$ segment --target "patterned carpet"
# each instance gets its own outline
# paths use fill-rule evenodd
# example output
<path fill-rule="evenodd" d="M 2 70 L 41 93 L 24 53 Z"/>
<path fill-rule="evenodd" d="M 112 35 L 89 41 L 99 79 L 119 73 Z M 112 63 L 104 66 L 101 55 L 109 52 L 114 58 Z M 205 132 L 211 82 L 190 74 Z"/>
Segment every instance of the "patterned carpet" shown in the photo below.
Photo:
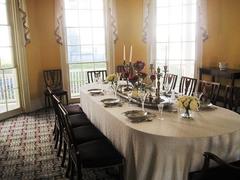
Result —
<path fill-rule="evenodd" d="M 46 114 L 44 110 L 40 110 L 29 114 L 22 115 L 0 122 L 0 179 L 8 180 L 27 179 L 25 180 L 34 179 L 44 180 L 47 179 L 54 179 L 58 180 L 62 179 L 66 179 L 64 176 L 65 169 L 60 166 L 61 162 L 61 158 L 57 158 L 52 134 L 54 123 L 54 114 L 52 110 Z M 116 170 L 113 169 L 110 174 L 103 171 L 98 170 L 92 171 L 88 170 L 83 172 L 84 179 L 89 180 L 111 180 L 116 179 Z"/>

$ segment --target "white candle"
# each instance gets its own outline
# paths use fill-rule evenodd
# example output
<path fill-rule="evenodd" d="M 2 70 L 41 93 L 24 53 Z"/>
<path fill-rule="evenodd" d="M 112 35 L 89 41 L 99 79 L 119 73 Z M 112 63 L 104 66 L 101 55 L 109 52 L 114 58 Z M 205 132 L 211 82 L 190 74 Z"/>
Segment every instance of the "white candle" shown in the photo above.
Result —
<path fill-rule="evenodd" d="M 123 50 L 123 60 L 125 61 L 126 60 L 125 51 L 125 45 L 124 43 Z"/>
<path fill-rule="evenodd" d="M 130 53 L 129 62 L 133 61 L 132 60 L 132 44 L 130 48 Z"/>

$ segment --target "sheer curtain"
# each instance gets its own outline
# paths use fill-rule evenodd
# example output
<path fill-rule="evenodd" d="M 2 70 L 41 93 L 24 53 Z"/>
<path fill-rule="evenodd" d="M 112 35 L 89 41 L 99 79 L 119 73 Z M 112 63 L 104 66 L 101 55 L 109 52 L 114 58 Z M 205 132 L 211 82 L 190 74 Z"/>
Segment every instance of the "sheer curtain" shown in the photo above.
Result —
<path fill-rule="evenodd" d="M 148 62 L 159 66 L 168 65 L 170 73 L 181 75 L 198 77 L 198 70 L 202 63 L 202 47 L 203 41 L 207 39 L 207 4 L 207 0 L 180 0 L 176 1 L 158 0 L 144 0 L 144 6 L 143 13 L 144 11 L 143 28 L 143 40 L 147 43 L 148 49 Z"/>

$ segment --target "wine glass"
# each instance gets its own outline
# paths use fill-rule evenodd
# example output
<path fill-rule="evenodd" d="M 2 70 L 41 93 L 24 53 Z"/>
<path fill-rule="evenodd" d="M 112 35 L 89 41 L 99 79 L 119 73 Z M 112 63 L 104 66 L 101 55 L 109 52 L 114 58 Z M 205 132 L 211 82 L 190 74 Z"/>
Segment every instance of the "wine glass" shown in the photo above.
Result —
<path fill-rule="evenodd" d="M 130 108 L 130 104 L 132 99 L 132 91 L 128 91 L 127 93 L 128 99 L 128 105 Z"/>
<path fill-rule="evenodd" d="M 95 83 L 99 83 L 100 78 L 100 74 L 99 73 L 95 73 L 94 75 L 94 79 Z"/>
<path fill-rule="evenodd" d="M 118 86 L 118 82 L 114 83 L 113 83 L 112 87 L 113 89 L 115 98 L 117 98 L 117 92 Z"/>
<path fill-rule="evenodd" d="M 144 108 L 144 104 L 147 94 L 145 91 L 146 90 L 141 89 L 138 94 L 140 98 L 142 106 L 142 111 L 145 112 Z"/>
<path fill-rule="evenodd" d="M 160 103 L 156 106 L 158 107 L 158 112 L 159 110 L 160 115 L 159 119 L 162 120 L 164 120 L 163 115 L 163 113 L 164 103 Z"/>

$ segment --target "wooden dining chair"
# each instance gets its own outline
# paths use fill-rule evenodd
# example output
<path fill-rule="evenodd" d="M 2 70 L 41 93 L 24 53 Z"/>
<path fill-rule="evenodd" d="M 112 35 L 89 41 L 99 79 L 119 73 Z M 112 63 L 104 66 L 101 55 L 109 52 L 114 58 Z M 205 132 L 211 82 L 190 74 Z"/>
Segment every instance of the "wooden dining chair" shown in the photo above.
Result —
<path fill-rule="evenodd" d="M 85 133 L 81 133 L 84 127 L 79 127 L 79 129 L 72 128 L 69 122 L 69 118 L 67 113 L 63 106 L 59 104 L 60 111 L 65 123 L 64 134 L 65 143 L 68 145 L 69 159 L 69 165 L 67 166 L 71 168 L 71 180 L 73 177 L 73 171 L 75 167 L 77 171 L 77 179 L 82 179 L 82 169 L 85 168 L 91 169 L 96 168 L 105 168 L 114 167 L 114 166 L 119 168 L 119 173 L 120 179 L 123 179 L 123 170 L 124 158 L 114 147 L 104 135 L 99 135 L 99 137 L 94 139 L 88 139 L 90 130 L 84 131 Z M 97 133 L 101 133 L 95 127 Z"/>
<path fill-rule="evenodd" d="M 217 104 L 216 103 L 219 93 L 220 87 L 220 83 L 215 82 L 211 82 L 202 80 L 200 80 L 198 86 L 198 91 L 199 93 L 203 93 L 203 94 L 201 99 L 206 99 L 211 100 L 209 101 L 213 104 Z"/>
<path fill-rule="evenodd" d="M 93 83 L 96 75 L 100 75 L 99 76 L 103 82 L 106 78 L 107 76 L 107 70 L 97 70 L 95 71 L 87 71 L 88 84 L 89 83 Z"/>
<path fill-rule="evenodd" d="M 49 107 L 50 105 L 50 95 L 48 91 L 47 92 L 47 87 L 50 87 L 53 92 L 56 96 L 60 97 L 61 101 L 63 96 L 64 98 L 65 96 L 66 104 L 68 104 L 68 93 L 63 88 L 62 80 L 62 76 L 61 69 L 55 69 L 53 70 L 44 70 L 43 73 L 44 80 L 46 89 L 45 89 L 44 93 L 45 97 L 45 107 Z"/>
<path fill-rule="evenodd" d="M 168 91 L 174 90 L 176 85 L 177 79 L 178 76 L 176 75 L 167 73 L 167 74 L 164 75 L 163 82 L 163 90 L 165 90 L 165 86 L 164 86 L 167 82 L 168 84 Z"/>
<path fill-rule="evenodd" d="M 194 94 L 193 93 L 195 90 L 197 83 L 197 79 L 193 78 L 187 77 L 182 76 L 180 82 L 179 89 L 179 93 L 183 93 L 181 94 L 186 95 L 190 96 Z"/>
<path fill-rule="evenodd" d="M 188 180 L 239 180 L 240 178 L 240 161 L 236 161 L 229 163 L 226 162 L 220 158 L 216 155 L 212 153 L 208 152 L 204 152 L 203 157 L 204 155 L 204 161 L 202 169 L 199 171 L 191 172 L 190 171 Z M 219 166 L 211 167 L 210 167 L 210 161 L 214 161 Z"/>
<path fill-rule="evenodd" d="M 232 97 L 232 110 L 238 113 L 240 113 L 240 87 L 234 87 L 232 91 L 233 95 L 232 93 L 232 96 L 229 97 Z"/>

